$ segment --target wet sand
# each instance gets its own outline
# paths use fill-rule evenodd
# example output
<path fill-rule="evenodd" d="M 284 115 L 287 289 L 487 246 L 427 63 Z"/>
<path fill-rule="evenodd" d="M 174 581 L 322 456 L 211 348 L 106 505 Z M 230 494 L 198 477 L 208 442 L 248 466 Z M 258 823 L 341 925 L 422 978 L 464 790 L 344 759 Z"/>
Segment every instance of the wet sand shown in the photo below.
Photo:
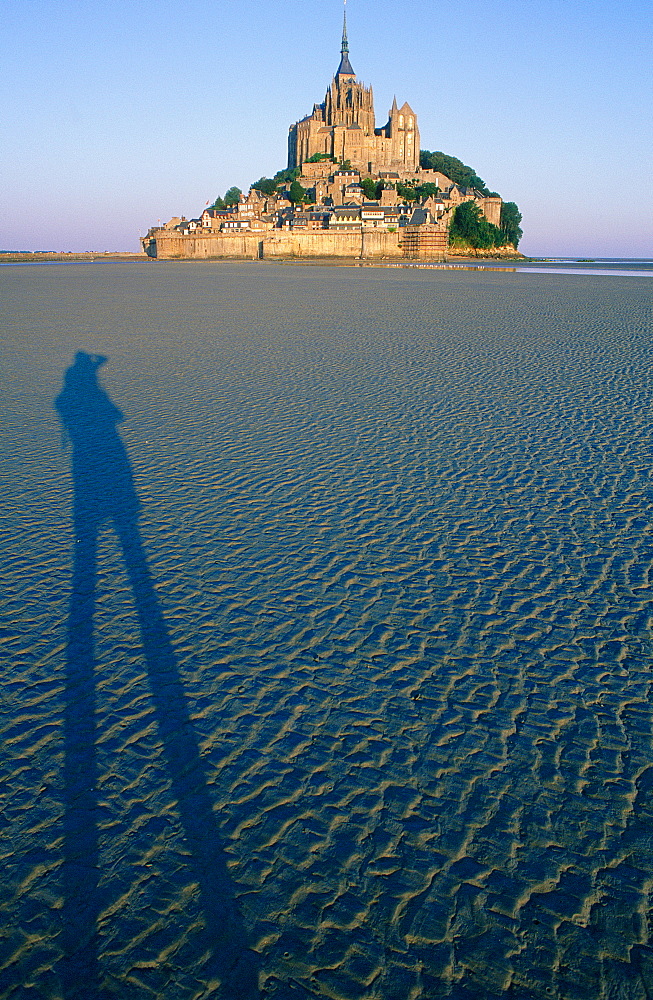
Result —
<path fill-rule="evenodd" d="M 653 530 L 650 277 L 188 263 L 2 268 L 3 513 L 0 560 L 7 595 L 1 623 L 5 653 L 0 693 L 3 882 L 0 996 L 103 1000 L 276 998 L 512 1000 L 644 1000 L 653 993 L 653 953 L 647 940 L 652 879 L 651 536 Z M 94 545 L 82 527 L 74 544 L 72 467 L 53 405 L 77 350 L 107 355 L 100 382 L 125 419 L 118 425 L 140 506 L 139 520 L 119 510 L 120 488 L 109 461 L 102 474 L 115 511 Z M 88 454 L 109 453 L 108 437 L 87 421 Z"/>

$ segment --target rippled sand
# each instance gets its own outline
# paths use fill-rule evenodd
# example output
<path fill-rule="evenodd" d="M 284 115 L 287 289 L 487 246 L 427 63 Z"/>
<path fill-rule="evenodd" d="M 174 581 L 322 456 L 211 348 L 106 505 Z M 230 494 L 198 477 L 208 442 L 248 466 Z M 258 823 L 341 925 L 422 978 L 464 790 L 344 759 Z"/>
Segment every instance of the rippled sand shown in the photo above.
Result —
<path fill-rule="evenodd" d="M 237 264 L 173 264 L 3 268 L 2 465 L 4 508 L 0 562 L 5 588 L 1 714 L 2 997 L 143 1000 L 273 998 L 515 1000 L 644 1000 L 653 996 L 653 953 L 647 939 L 653 872 L 650 570 L 653 526 L 651 412 L 653 393 L 650 278 L 372 270 Z M 142 508 L 139 529 L 148 568 L 128 574 L 117 534 L 107 525 L 100 538 L 92 674 L 85 677 L 70 640 L 73 549 L 70 461 L 52 404 L 78 349 L 107 354 L 102 383 L 126 418 L 121 427 Z"/>

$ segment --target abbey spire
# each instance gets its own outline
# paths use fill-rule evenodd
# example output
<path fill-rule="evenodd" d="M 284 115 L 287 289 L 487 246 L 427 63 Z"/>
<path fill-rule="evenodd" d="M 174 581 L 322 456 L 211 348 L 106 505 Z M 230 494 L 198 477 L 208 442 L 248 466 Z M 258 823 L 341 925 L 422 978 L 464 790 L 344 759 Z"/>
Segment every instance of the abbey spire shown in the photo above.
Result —
<path fill-rule="evenodd" d="M 356 77 L 349 59 L 349 55 L 346 18 L 346 0 L 344 0 L 343 21 L 343 28 L 341 48 L 341 60 L 337 71 L 336 76 L 349 76 Z"/>
<path fill-rule="evenodd" d="M 416 115 L 406 103 L 399 108 L 395 98 L 387 124 L 380 128 L 376 128 L 372 88 L 358 80 L 349 59 L 345 0 L 340 64 L 321 104 L 315 104 L 312 113 L 290 127 L 288 141 L 288 165 L 290 169 L 301 168 L 306 161 L 318 163 L 325 159 L 332 163 L 349 164 L 348 168 L 370 175 L 376 175 L 381 171 L 414 173 L 419 167 L 419 135 Z"/>

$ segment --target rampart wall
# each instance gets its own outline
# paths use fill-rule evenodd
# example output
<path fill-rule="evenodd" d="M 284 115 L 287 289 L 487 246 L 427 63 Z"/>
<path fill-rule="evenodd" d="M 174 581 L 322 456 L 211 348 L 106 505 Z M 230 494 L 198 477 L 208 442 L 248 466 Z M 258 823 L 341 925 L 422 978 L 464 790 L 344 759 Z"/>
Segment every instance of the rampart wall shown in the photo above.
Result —
<path fill-rule="evenodd" d="M 151 249 L 145 251 L 160 259 L 226 257 L 253 259 L 261 256 L 260 248 L 261 240 L 260 234 L 255 233 L 202 235 L 184 235 L 180 233 L 171 233 L 165 230 L 156 230 L 152 235 L 152 240 L 155 244 L 155 254 Z"/>
<path fill-rule="evenodd" d="M 399 251 L 398 232 L 389 232 L 385 230 L 359 230 L 336 233 L 327 231 L 268 234 L 263 241 L 263 257 L 376 257 L 397 255 Z"/>
<path fill-rule="evenodd" d="M 159 259 L 226 257 L 241 259 L 263 259 L 313 257 L 374 258 L 401 256 L 400 230 L 393 232 L 373 229 L 333 233 L 327 231 L 301 232 L 270 232 L 263 236 L 254 233 L 201 235 L 182 235 L 161 229 L 153 232 L 148 252 Z"/>

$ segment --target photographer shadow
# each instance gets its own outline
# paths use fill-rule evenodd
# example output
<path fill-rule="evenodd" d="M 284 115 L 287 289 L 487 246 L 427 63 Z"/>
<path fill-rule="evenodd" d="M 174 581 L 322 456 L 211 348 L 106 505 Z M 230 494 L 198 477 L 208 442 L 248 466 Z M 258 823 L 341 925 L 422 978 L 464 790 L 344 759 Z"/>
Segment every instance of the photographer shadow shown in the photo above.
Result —
<path fill-rule="evenodd" d="M 204 939 L 197 946 L 210 955 L 205 971 L 222 982 L 218 995 L 227 1000 L 258 997 L 256 954 L 247 947 L 245 930 L 240 917 L 207 786 L 207 776 L 192 723 L 175 656 L 145 556 L 137 522 L 140 509 L 129 460 L 116 426 L 124 417 L 98 382 L 97 371 L 107 358 L 79 352 L 65 374 L 63 390 L 54 403 L 71 444 L 74 487 L 74 564 L 67 634 L 64 727 L 65 752 L 64 789 L 65 793 L 62 932 L 63 956 L 59 967 L 65 1000 L 103 1000 L 98 949 L 98 917 L 109 901 L 100 887 L 101 862 L 99 848 L 97 787 L 98 767 L 93 621 L 97 584 L 98 531 L 107 521 L 112 522 L 120 543 L 138 617 L 151 694 L 171 785 L 189 850 L 188 864 L 199 887 L 205 923 Z"/>

